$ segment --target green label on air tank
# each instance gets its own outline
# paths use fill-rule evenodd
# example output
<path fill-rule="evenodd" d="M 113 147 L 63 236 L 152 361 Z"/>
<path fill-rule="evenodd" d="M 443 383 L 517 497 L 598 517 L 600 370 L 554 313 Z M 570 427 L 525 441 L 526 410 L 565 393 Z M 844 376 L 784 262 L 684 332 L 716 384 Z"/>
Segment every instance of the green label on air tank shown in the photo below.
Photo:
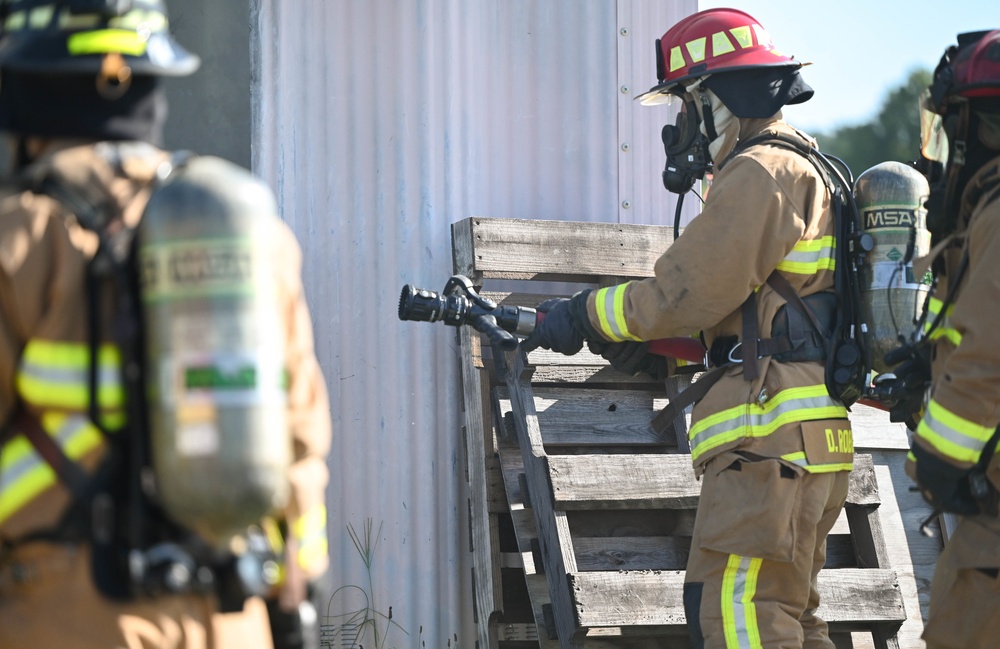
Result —
<path fill-rule="evenodd" d="M 257 372 L 255 366 L 245 366 L 229 370 L 224 370 L 216 366 L 187 367 L 184 372 L 184 386 L 189 389 L 214 389 L 218 390 L 237 389 L 255 389 L 257 382 Z"/>

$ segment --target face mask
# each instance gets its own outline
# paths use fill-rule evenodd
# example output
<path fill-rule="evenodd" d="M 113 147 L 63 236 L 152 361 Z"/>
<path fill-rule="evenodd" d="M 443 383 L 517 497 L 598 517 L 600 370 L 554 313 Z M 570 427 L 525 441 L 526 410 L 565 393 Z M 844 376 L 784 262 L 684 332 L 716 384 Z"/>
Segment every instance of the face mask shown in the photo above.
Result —
<path fill-rule="evenodd" d="M 709 152 L 709 139 L 705 134 L 701 126 L 701 117 L 696 101 L 696 96 L 685 91 L 682 97 L 684 102 L 674 125 L 664 125 L 661 134 L 667 159 L 663 175 L 663 182 L 667 191 L 682 195 L 691 189 L 696 180 L 702 179 L 707 171 L 711 170 L 712 162 Z"/>

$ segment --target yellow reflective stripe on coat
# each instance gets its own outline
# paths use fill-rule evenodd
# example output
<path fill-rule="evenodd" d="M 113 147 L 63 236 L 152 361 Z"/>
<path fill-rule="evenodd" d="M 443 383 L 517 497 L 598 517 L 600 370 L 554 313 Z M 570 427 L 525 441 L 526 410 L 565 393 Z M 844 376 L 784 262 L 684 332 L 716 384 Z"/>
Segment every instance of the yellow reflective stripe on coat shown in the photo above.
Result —
<path fill-rule="evenodd" d="M 974 463 L 978 461 L 986 444 L 993 434 L 995 428 L 977 424 L 958 415 L 931 399 L 915 433 L 948 458 L 963 463 Z"/>
<path fill-rule="evenodd" d="M 756 609 L 754 601 L 759 573 L 763 559 L 730 555 L 723 576 L 721 595 L 721 608 L 725 638 L 727 648 L 750 649 L 762 649 Z"/>
<path fill-rule="evenodd" d="M 738 405 L 705 417 L 692 425 L 689 435 L 693 461 L 705 452 L 722 445 L 742 438 L 767 436 L 784 425 L 796 422 L 829 419 L 847 419 L 847 411 L 844 405 L 830 397 L 825 385 L 783 389 L 762 406 L 755 403 Z"/>
<path fill-rule="evenodd" d="M 822 270 L 836 270 L 836 251 L 835 236 L 825 236 L 819 239 L 799 241 L 794 245 L 793 249 L 782 261 L 777 264 L 776 269 L 784 272 L 813 275 Z"/>
<path fill-rule="evenodd" d="M 89 387 L 90 353 L 89 346 L 85 344 L 33 339 L 27 343 L 23 351 L 16 379 L 18 391 L 25 402 L 39 410 L 59 409 L 88 412 L 90 396 Z M 120 371 L 121 357 L 117 348 L 109 343 L 98 348 L 97 376 L 98 386 L 97 395 L 98 407 L 109 415 L 120 415 L 124 407 L 124 389 L 122 385 Z"/>
<path fill-rule="evenodd" d="M 316 565 L 321 565 L 327 560 L 328 550 L 328 544 L 326 524 L 327 512 L 325 505 L 316 505 L 291 523 L 291 534 L 300 542 L 296 558 L 300 567 L 308 570 Z"/>
<path fill-rule="evenodd" d="M 957 347 L 961 342 L 962 338 L 962 334 L 951 326 L 950 319 L 954 309 L 954 304 L 948 306 L 939 325 L 931 331 L 932 325 L 941 311 L 943 305 L 943 301 L 932 297 L 928 303 L 928 312 L 924 326 L 924 333 L 930 341 L 944 338 Z"/>
<path fill-rule="evenodd" d="M 629 331 L 624 314 L 624 298 L 629 282 L 619 285 L 598 289 L 595 295 L 595 305 L 599 323 L 600 333 L 607 338 L 615 342 L 621 342 L 627 340 L 639 341 L 640 339 Z"/>
<path fill-rule="evenodd" d="M 58 479 L 54 471 L 23 435 L 15 435 L 0 451 L 0 525 L 42 492 L 56 484 Z M 70 415 L 49 413 L 41 418 L 41 424 L 70 460 L 79 460 L 99 446 L 102 441 L 102 435 L 84 415 Z"/>

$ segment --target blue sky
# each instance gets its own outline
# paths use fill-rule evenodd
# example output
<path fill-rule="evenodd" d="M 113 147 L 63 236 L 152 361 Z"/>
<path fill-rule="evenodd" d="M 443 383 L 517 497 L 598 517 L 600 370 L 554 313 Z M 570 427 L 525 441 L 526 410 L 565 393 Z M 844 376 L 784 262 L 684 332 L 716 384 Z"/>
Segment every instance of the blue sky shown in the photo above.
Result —
<path fill-rule="evenodd" d="M 733 7 L 751 14 L 769 32 L 778 49 L 801 60 L 814 63 L 802 70 L 803 77 L 816 91 L 814 97 L 804 104 L 787 107 L 784 112 L 787 121 L 807 131 L 829 131 L 836 127 L 866 122 L 877 114 L 888 91 L 902 84 L 912 69 L 922 67 L 932 70 L 948 45 L 954 44 L 957 33 L 987 29 L 1000 29 L 1000 2 L 995 0 L 840 0 L 833 2 L 810 0 L 699 0 L 699 8 Z"/>

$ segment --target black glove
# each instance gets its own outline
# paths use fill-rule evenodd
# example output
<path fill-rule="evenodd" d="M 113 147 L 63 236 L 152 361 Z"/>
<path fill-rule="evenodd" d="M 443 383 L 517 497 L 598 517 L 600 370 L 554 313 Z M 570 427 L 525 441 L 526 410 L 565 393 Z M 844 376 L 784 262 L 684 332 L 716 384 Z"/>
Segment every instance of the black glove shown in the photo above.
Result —
<path fill-rule="evenodd" d="M 920 418 L 926 391 L 931 382 L 930 346 L 926 343 L 915 345 L 904 345 L 885 354 L 885 361 L 889 366 L 898 364 L 891 372 L 897 377 L 879 382 L 877 392 L 889 406 L 890 422 L 904 422 L 911 430 L 915 430 Z"/>
<path fill-rule="evenodd" d="M 554 298 L 544 301 L 536 307 L 537 312 L 546 314 L 544 318 L 521 344 L 521 348 L 527 351 L 540 347 L 568 355 L 576 354 L 582 349 L 585 338 L 595 338 L 589 323 L 586 307 L 586 301 L 589 289 L 576 294 L 571 298 Z"/>
<path fill-rule="evenodd" d="M 910 449 L 915 459 L 916 478 L 918 489 L 926 501 L 938 511 L 963 515 L 973 515 L 981 513 L 980 505 L 972 493 L 970 481 L 972 469 L 963 469 L 949 463 L 925 449 L 920 444 L 914 443 Z"/>
<path fill-rule="evenodd" d="M 589 341 L 587 346 L 591 352 L 600 356 L 609 361 L 614 369 L 625 374 L 633 376 L 644 373 L 657 381 L 663 381 L 669 374 L 669 366 L 666 358 L 649 352 L 650 346 L 648 342 L 625 341 L 621 342 Z"/>
<path fill-rule="evenodd" d="M 315 602 L 316 596 L 316 590 L 310 585 L 308 589 L 308 597 L 300 603 L 297 609 L 293 611 L 285 611 L 276 600 L 266 600 L 267 607 L 273 642 L 275 649 L 320 649 L 320 634 L 318 614 Z"/>

